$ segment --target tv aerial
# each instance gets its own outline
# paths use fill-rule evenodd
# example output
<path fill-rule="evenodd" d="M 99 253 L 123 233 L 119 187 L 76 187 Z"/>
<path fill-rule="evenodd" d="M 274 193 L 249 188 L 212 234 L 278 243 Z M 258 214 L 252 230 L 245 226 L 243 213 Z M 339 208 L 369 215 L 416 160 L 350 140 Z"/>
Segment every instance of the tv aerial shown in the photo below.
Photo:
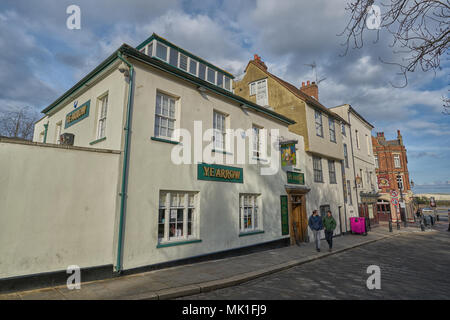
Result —
<path fill-rule="evenodd" d="M 310 64 L 304 64 L 307 66 L 311 67 L 314 73 L 315 77 L 315 81 L 317 85 L 321 82 L 327 79 L 326 77 L 323 78 L 319 80 L 319 78 L 317 72 L 317 66 L 315 61 L 314 61 Z"/>

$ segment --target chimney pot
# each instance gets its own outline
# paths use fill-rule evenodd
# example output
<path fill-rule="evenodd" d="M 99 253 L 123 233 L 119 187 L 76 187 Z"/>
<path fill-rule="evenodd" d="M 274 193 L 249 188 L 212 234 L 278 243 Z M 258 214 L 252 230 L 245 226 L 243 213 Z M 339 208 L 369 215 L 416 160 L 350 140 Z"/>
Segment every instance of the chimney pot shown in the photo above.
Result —
<path fill-rule="evenodd" d="M 302 82 L 302 87 L 306 86 L 305 85 L 305 82 Z"/>
<path fill-rule="evenodd" d="M 307 83 L 308 87 L 310 85 L 310 81 L 308 79 Z"/>

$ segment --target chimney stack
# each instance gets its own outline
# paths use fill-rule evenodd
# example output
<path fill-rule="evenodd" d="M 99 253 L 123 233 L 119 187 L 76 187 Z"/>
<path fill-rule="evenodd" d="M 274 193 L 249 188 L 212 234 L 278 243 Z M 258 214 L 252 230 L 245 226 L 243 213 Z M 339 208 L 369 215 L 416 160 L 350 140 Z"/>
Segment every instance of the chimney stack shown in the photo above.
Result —
<path fill-rule="evenodd" d="M 402 136 L 399 129 L 398 131 L 397 129 L 397 135 L 398 133 L 397 138 L 402 146 L 403 144 Z"/>
<path fill-rule="evenodd" d="M 266 70 L 267 70 L 267 66 L 266 65 L 261 59 L 261 57 L 256 54 L 254 54 L 254 58 L 253 61 L 264 68 Z"/>
<path fill-rule="evenodd" d="M 302 82 L 302 86 L 299 89 L 304 93 L 314 98 L 318 101 L 319 100 L 318 95 L 318 87 L 316 83 L 314 82 L 310 83 L 310 81 L 308 80 L 305 86 L 305 82 Z"/>

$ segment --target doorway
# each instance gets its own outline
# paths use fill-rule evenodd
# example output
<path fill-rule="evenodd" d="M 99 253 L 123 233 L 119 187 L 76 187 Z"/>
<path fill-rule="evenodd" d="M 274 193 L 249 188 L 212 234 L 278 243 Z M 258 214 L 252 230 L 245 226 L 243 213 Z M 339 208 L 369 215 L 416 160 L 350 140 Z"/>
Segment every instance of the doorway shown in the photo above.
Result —
<path fill-rule="evenodd" d="M 308 235 L 307 230 L 308 224 L 306 212 L 306 205 L 305 200 L 306 196 L 302 194 L 290 194 L 289 197 L 290 204 L 291 226 L 291 244 L 297 244 L 308 241 Z"/>

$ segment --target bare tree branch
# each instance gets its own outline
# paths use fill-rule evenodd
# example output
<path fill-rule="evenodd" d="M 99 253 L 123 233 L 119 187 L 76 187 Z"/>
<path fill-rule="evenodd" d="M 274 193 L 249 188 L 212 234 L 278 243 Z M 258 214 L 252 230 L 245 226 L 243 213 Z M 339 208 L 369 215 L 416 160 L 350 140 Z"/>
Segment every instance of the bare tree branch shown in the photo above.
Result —
<path fill-rule="evenodd" d="M 34 123 L 38 120 L 39 114 L 35 111 L 34 111 L 29 107 L 25 107 L 15 111 L 11 111 L 0 114 L 0 135 L 1 135 L 13 138 L 19 138 L 28 140 L 32 140 L 33 136 L 34 127 Z"/>
<path fill-rule="evenodd" d="M 413 72 L 418 68 L 425 72 L 431 70 L 435 72 L 440 69 L 441 57 L 449 48 L 450 36 L 450 1 L 426 0 L 387 0 L 389 3 L 380 3 L 381 10 L 380 25 L 377 31 L 377 42 L 380 30 L 387 30 L 393 37 L 391 47 L 400 48 L 392 53 L 402 55 L 402 62 L 389 62 L 379 59 L 385 63 L 396 65 L 399 69 L 405 80 L 404 84 L 396 87 L 405 87 L 407 83 L 407 76 L 409 72 Z M 347 4 L 346 10 L 351 13 L 349 22 L 340 36 L 345 36 L 346 40 L 343 44 L 345 48 L 344 56 L 348 51 L 350 45 L 357 49 L 364 47 L 363 34 L 367 27 L 366 23 L 375 0 L 353 0 Z"/>

